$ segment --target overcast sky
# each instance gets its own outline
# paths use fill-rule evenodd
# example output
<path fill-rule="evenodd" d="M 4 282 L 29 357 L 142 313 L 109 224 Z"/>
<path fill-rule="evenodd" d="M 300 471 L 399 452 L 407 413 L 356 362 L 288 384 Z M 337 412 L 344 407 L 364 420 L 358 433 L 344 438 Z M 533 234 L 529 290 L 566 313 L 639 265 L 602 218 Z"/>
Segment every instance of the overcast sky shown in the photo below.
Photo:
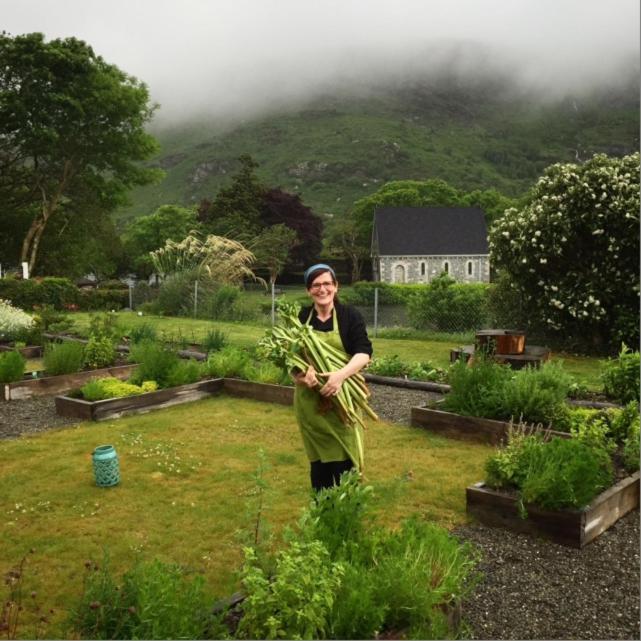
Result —
<path fill-rule="evenodd" d="M 0 0 L 0 28 L 14 35 L 38 31 L 50 38 L 74 36 L 85 40 L 108 61 L 147 83 L 154 99 L 162 105 L 158 116 L 165 120 L 205 111 L 219 117 L 234 114 L 248 115 L 313 96 L 333 86 L 344 87 L 416 73 L 430 73 L 437 69 L 475 74 L 496 67 L 511 74 L 519 85 L 552 94 L 592 85 L 602 85 L 639 68 L 639 0 L 20 0 Z"/>

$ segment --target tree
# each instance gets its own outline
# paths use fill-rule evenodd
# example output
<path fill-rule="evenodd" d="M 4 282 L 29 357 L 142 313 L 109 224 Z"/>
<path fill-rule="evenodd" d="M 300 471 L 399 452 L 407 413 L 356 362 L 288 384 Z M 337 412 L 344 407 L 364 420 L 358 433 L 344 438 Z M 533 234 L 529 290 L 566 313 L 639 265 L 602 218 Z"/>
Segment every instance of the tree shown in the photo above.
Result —
<path fill-rule="evenodd" d="M 512 208 L 491 228 L 490 247 L 493 264 L 508 274 L 512 284 L 519 294 L 526 314 L 553 332 L 577 339 L 587 337 L 594 348 L 618 351 L 621 341 L 637 345 L 639 334 L 639 153 L 614 159 L 600 153 L 583 164 L 556 164 L 548 167 L 533 189 L 530 201 L 520 209 Z"/>
<path fill-rule="evenodd" d="M 66 208 L 82 216 L 80 204 L 96 211 L 107 212 L 124 201 L 127 191 L 133 186 L 150 182 L 159 172 L 142 167 L 138 162 L 149 157 L 157 148 L 156 141 L 143 129 L 153 112 L 146 86 L 96 55 L 88 44 L 74 38 L 60 39 L 45 42 L 43 34 L 35 33 L 13 37 L 2 32 L 0 40 L 0 163 L 6 174 L 0 184 L 0 194 L 11 207 L 29 215 L 30 223 L 21 245 L 20 260 L 29 262 L 30 272 L 35 266 L 42 237 L 51 219 Z"/>
<path fill-rule="evenodd" d="M 351 282 L 354 283 L 360 280 L 363 261 L 369 258 L 369 246 L 366 250 L 360 242 L 360 234 L 358 226 L 353 216 L 353 212 L 348 212 L 344 218 L 333 221 L 328 231 L 327 244 L 329 252 L 334 255 L 345 257 L 349 262 L 351 266 Z"/>
<path fill-rule="evenodd" d="M 254 238 L 261 231 L 260 211 L 261 205 L 266 189 L 254 172 L 259 165 L 251 156 L 244 154 L 239 157 L 240 169 L 232 178 L 232 184 L 221 189 L 211 203 L 205 200 L 201 201 L 198 211 L 199 219 L 207 233 L 218 235 L 246 242 Z"/>
<path fill-rule="evenodd" d="M 163 205 L 152 214 L 135 219 L 128 227 L 124 236 L 126 251 L 137 271 L 145 275 L 151 273 L 152 267 L 150 252 L 163 247 L 167 240 L 180 241 L 189 235 L 198 225 L 195 210 L 186 208 L 176 205 Z"/>
<path fill-rule="evenodd" d="M 274 188 L 264 192 L 260 209 L 260 221 L 267 226 L 283 224 L 296 233 L 297 242 L 292 245 L 289 257 L 289 261 L 300 266 L 305 266 L 316 262 L 322 249 L 323 221 L 308 207 L 303 204 L 299 195 L 286 192 L 279 188 Z"/>
<path fill-rule="evenodd" d="M 273 284 L 287 262 L 292 249 L 298 242 L 296 232 L 285 225 L 281 224 L 273 225 L 264 229 L 253 244 L 251 245 L 251 249 L 255 255 L 258 266 L 266 268 L 269 273 L 270 279 L 270 284 Z"/>

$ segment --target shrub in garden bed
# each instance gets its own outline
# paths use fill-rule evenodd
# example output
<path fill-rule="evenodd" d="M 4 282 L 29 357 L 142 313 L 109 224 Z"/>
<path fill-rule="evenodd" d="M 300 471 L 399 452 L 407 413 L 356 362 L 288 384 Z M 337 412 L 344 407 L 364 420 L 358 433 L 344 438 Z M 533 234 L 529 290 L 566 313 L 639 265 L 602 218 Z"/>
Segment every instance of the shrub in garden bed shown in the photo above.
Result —
<path fill-rule="evenodd" d="M 17 351 L 6 352 L 0 353 L 0 383 L 4 384 L 18 381 L 23 378 L 26 361 L 24 357 Z"/>
<path fill-rule="evenodd" d="M 67 341 L 60 343 L 50 343 L 45 346 L 43 358 L 43 363 L 46 374 L 51 376 L 69 374 L 80 371 L 84 363 L 84 352 L 85 348 L 82 343 L 71 341 Z"/>
<path fill-rule="evenodd" d="M 130 362 L 138 363 L 138 367 L 129 379 L 129 383 L 140 384 L 144 381 L 155 381 L 160 389 L 196 382 L 201 376 L 203 369 L 199 363 L 193 360 L 184 360 L 179 358 L 175 352 L 162 345 L 154 342 L 145 341 L 131 346 L 129 358 Z"/>
<path fill-rule="evenodd" d="M 488 359 L 477 356 L 470 367 L 461 359 L 450 368 L 449 375 L 450 392 L 446 396 L 441 407 L 445 410 L 465 415 L 504 420 L 522 417 L 524 422 L 552 424 L 555 429 L 568 431 L 568 408 L 565 401 L 572 380 L 559 364 L 548 362 L 537 368 L 526 368 L 515 371 L 507 366 L 498 364 Z"/>
<path fill-rule="evenodd" d="M 249 354 L 245 351 L 239 348 L 232 346 L 227 346 L 216 352 L 210 354 L 205 364 L 204 368 L 207 375 L 215 378 L 222 377 L 241 377 L 250 359 Z"/>
<path fill-rule="evenodd" d="M 436 367 L 428 361 L 416 361 L 409 363 L 402 361 L 397 355 L 374 358 L 367 368 L 367 373 L 388 377 L 396 377 L 422 381 L 445 381 L 447 377 L 447 373 L 444 369 Z"/>
<path fill-rule="evenodd" d="M 638 402 L 640 398 L 640 355 L 639 351 L 632 351 L 623 343 L 617 359 L 609 359 L 605 362 L 602 373 L 602 378 L 604 385 L 604 389 L 606 396 L 614 400 L 624 403 L 635 400 Z"/>
<path fill-rule="evenodd" d="M 85 400 L 91 402 L 113 398 L 126 397 L 140 394 L 148 392 L 155 391 L 158 387 L 156 381 L 145 381 L 139 386 L 131 383 L 125 382 L 113 377 L 102 378 L 91 380 L 80 388 L 80 393 Z"/>
<path fill-rule="evenodd" d="M 303 514 L 298 527 L 287 535 L 288 545 L 275 559 L 267 557 L 260 561 L 255 549 L 249 549 L 241 576 L 243 590 L 248 595 L 242 605 L 242 616 L 233 636 L 237 638 L 376 638 L 388 634 L 403 635 L 399 638 L 449 638 L 457 631 L 449 629 L 445 611 L 472 590 L 476 580 L 475 559 L 470 546 L 461 544 L 441 528 L 414 518 L 407 520 L 394 532 L 373 524 L 369 518 L 372 488 L 362 485 L 356 474 L 346 474 L 340 486 L 321 491 Z"/>

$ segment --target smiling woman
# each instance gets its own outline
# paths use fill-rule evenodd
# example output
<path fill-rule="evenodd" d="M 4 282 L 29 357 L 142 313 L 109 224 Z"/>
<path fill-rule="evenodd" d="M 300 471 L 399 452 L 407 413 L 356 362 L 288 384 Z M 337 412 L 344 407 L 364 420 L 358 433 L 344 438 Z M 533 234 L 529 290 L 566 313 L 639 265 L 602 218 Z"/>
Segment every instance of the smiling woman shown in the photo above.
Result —
<path fill-rule="evenodd" d="M 317 491 L 339 483 L 341 474 L 355 467 L 361 472 L 363 464 L 362 427 L 356 424 L 347 427 L 333 408 L 323 401 L 338 395 L 345 380 L 356 374 L 369 363 L 373 350 L 362 317 L 356 309 L 342 304 L 337 299 L 338 284 L 334 270 L 328 265 L 321 263 L 309 267 L 304 274 L 305 285 L 313 304 L 300 310 L 299 321 L 310 326 L 320 340 L 350 357 L 348 361 L 341 369 L 329 372 L 318 372 L 310 365 L 306 371 L 297 371 L 293 374 L 296 385 L 294 404 L 296 415 L 306 452 L 310 462 L 310 474 L 312 487 Z"/>

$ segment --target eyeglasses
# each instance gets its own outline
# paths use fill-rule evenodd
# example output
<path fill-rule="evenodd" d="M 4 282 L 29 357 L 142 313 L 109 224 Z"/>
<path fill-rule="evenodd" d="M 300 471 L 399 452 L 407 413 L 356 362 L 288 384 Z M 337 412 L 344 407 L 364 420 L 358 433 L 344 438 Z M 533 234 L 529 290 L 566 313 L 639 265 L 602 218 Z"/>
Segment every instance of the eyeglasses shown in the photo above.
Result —
<path fill-rule="evenodd" d="M 330 289 L 334 287 L 334 283 L 330 281 L 325 281 L 327 282 L 315 283 L 313 284 L 309 287 L 310 291 L 316 292 L 320 291 L 321 288 Z"/>

